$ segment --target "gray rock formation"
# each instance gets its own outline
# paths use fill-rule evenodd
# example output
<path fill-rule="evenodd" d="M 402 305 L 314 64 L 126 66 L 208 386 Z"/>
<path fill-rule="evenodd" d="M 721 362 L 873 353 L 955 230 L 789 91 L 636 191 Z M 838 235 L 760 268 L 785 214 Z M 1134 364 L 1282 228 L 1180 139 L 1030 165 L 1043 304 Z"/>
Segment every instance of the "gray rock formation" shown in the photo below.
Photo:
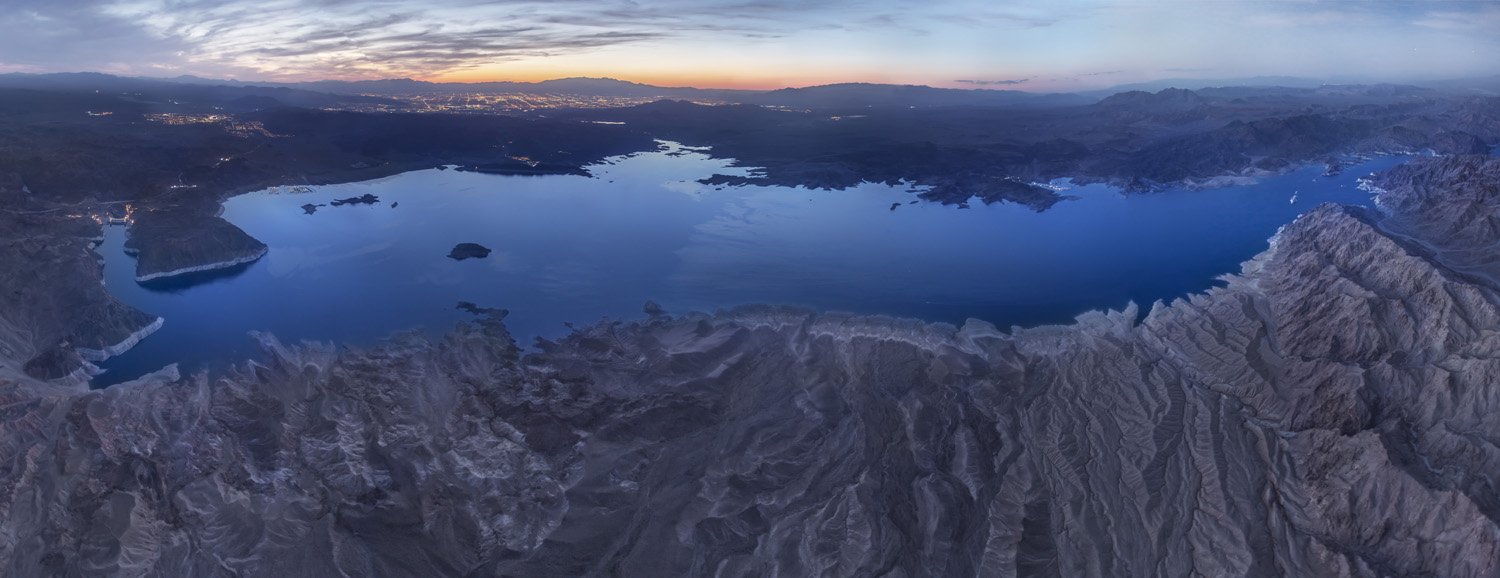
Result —
<path fill-rule="evenodd" d="M 264 335 L 265 356 L 218 379 L 162 373 L 100 391 L 72 390 L 13 376 L 1 388 L 0 571 L 12 575 L 867 575 L 891 576 L 1134 575 L 1495 575 L 1500 572 L 1500 393 L 1500 297 L 1477 250 L 1500 241 L 1499 160 L 1471 157 L 1425 162 L 1382 179 L 1381 203 L 1393 216 L 1324 205 L 1290 225 L 1223 287 L 1150 310 L 1085 314 L 1074 325 L 1003 331 L 976 321 L 961 327 L 770 308 L 594 325 L 522 356 L 494 312 L 436 341 L 413 332 L 370 350 L 284 345 Z"/>

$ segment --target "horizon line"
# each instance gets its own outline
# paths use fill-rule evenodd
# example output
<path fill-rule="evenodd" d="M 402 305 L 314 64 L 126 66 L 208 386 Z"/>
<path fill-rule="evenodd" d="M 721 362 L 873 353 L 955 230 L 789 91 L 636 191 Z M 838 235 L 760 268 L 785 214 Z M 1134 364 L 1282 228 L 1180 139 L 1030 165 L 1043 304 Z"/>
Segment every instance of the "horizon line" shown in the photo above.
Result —
<path fill-rule="evenodd" d="M 1373 80 L 1336 82 L 1330 79 L 1289 75 L 1259 75 L 1237 78 L 1164 77 L 1101 87 L 1082 87 L 1074 89 L 1032 90 L 1005 83 L 1003 88 L 983 85 L 969 86 L 949 86 L 904 82 L 883 82 L 852 80 L 799 85 L 783 84 L 757 88 L 683 84 L 660 84 L 611 76 L 572 75 L 530 80 L 515 79 L 457 80 L 433 80 L 408 77 L 390 77 L 355 79 L 325 78 L 306 80 L 289 80 L 222 78 L 185 74 L 170 76 L 133 75 L 97 70 L 49 71 L 17 71 L 0 72 L 0 76 L 44 76 L 93 74 L 117 78 L 172 82 L 182 79 L 251 85 L 304 85 L 320 83 L 349 83 L 408 82 L 453 86 L 495 84 L 539 85 L 544 83 L 572 80 L 608 81 L 660 89 L 741 92 L 762 92 L 851 85 L 926 88 L 940 90 L 1023 93 L 1037 95 L 1100 92 L 1120 87 L 1175 81 L 1208 82 L 1243 82 L 1264 79 L 1292 80 L 1301 83 L 1316 83 L 1320 86 L 1347 86 L 1388 84 L 1418 86 L 1426 84 L 1484 79 L 1488 77 L 1472 77 L 1430 80 Z M 1274 84 L 1226 84 L 1200 87 L 1260 86 L 1264 87 L 1285 86 Z M 956 79 L 954 83 L 975 82 Z M 1161 89 L 1179 87 L 1165 86 Z"/>

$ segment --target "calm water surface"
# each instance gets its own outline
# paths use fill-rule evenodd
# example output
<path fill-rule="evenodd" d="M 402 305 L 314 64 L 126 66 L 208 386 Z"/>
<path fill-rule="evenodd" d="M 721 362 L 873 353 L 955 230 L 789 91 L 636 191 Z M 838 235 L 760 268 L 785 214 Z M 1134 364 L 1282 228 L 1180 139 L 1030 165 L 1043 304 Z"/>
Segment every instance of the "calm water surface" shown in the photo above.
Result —
<path fill-rule="evenodd" d="M 888 314 L 959 323 L 971 316 L 1004 326 L 1064 322 L 1084 311 L 1168 299 L 1203 290 L 1262 249 L 1275 229 L 1322 202 L 1368 205 L 1370 195 L 1356 188 L 1356 178 L 1400 162 L 1393 156 L 1351 167 L 1338 177 L 1321 177 L 1321 168 L 1309 168 L 1247 186 L 1129 196 L 1102 185 L 1075 187 L 1066 192 L 1081 197 L 1040 213 L 1012 204 L 960 208 L 921 203 L 905 188 L 870 184 L 841 192 L 781 187 L 713 187 L 694 182 L 715 173 L 745 174 L 721 160 L 672 145 L 669 150 L 620 158 L 594 168 L 595 178 L 572 176 L 516 177 L 428 169 L 363 183 L 323 186 L 301 194 L 272 189 L 228 200 L 224 216 L 271 247 L 266 258 L 230 274 L 169 287 L 143 287 L 133 281 L 134 260 L 121 251 L 125 230 L 111 227 L 101 247 L 108 286 L 120 299 L 166 319 L 162 329 L 130 351 L 105 363 L 98 386 L 132 378 L 177 361 L 188 371 L 256 354 L 248 331 L 269 330 L 286 340 L 309 339 L 368 345 L 398 330 L 417 328 L 439 334 L 469 316 L 454 307 L 459 300 L 512 310 L 506 322 L 520 342 L 566 334 L 565 322 L 639 318 L 646 299 L 676 313 L 760 302 L 804 305 L 818 309 Z M 366 194 L 378 195 L 379 204 L 320 208 L 309 216 L 299 206 Z M 460 242 L 476 242 L 495 250 L 487 259 L 451 260 L 448 251 Z"/>

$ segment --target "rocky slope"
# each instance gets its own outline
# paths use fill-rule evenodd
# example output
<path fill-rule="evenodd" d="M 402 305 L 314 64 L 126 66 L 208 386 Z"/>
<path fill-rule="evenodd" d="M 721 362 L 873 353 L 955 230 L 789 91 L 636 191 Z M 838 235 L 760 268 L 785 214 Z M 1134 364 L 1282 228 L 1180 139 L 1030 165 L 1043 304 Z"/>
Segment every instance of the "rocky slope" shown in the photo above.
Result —
<path fill-rule="evenodd" d="M 86 379 L 91 368 L 85 358 L 96 361 L 113 355 L 156 329 L 159 319 L 116 300 L 103 284 L 102 267 L 92 246 L 100 232 L 97 223 L 68 214 L 76 209 L 65 207 L 34 209 L 0 186 L 0 280 L 0 363 L 0 370 L 22 371 L 41 379 Z"/>
<path fill-rule="evenodd" d="M 1500 297 L 1477 250 L 1500 241 L 1500 159 L 1462 157 L 1421 162 L 1379 180 L 1385 215 L 1325 205 L 1289 226 L 1222 288 L 1150 310 L 1084 314 L 1075 325 L 1001 332 L 983 323 L 950 326 L 769 308 L 599 324 L 523 357 L 492 310 L 436 341 L 411 333 L 364 352 L 321 345 L 286 346 L 264 335 L 265 357 L 217 380 L 167 371 L 99 392 L 70 389 L 12 375 L 0 387 L 0 568 L 9 575 L 1000 575 L 1494 575 L 1500 572 L 1500 388 Z"/>

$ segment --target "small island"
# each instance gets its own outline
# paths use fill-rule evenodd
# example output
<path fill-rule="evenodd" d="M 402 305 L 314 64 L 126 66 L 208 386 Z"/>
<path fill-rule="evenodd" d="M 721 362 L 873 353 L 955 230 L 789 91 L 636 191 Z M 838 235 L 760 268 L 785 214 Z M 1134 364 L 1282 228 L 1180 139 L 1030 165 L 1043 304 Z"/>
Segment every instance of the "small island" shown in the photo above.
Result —
<path fill-rule="evenodd" d="M 471 258 L 485 258 L 491 253 L 491 249 L 475 243 L 460 243 L 451 250 L 448 256 L 449 258 L 460 261 Z"/>
<path fill-rule="evenodd" d="M 367 204 L 372 205 L 379 202 L 379 198 L 372 194 L 367 193 L 361 196 L 338 199 L 330 202 L 331 206 L 355 205 L 360 204 Z"/>

